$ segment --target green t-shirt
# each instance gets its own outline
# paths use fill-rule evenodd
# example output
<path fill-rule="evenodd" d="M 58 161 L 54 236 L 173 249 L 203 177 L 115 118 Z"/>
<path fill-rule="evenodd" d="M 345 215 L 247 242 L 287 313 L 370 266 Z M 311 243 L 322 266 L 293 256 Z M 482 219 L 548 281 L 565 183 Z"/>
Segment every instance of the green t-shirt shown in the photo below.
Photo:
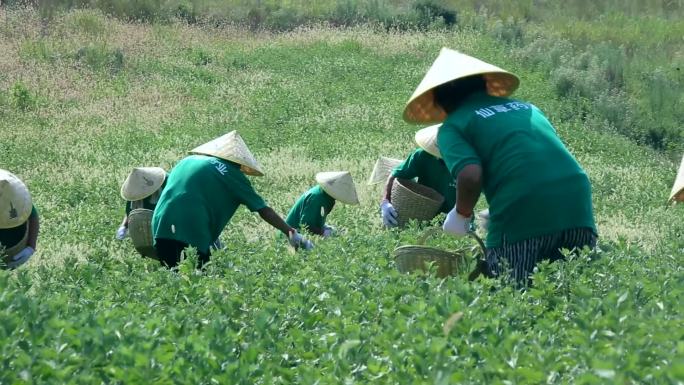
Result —
<path fill-rule="evenodd" d="M 437 158 L 419 147 L 402 163 L 393 170 L 392 175 L 397 178 L 404 179 L 410 179 L 417 178 L 417 183 L 431 188 L 443 195 L 445 199 L 440 211 L 446 213 L 450 211 L 454 206 L 456 202 L 456 195 L 455 180 L 451 175 L 443 160 Z"/>
<path fill-rule="evenodd" d="M 317 228 L 322 229 L 325 224 L 326 216 L 332 209 L 336 200 L 329 195 L 318 185 L 311 188 L 298 199 L 287 215 L 286 222 L 292 227 L 298 230 L 303 227 L 310 228 Z"/>
<path fill-rule="evenodd" d="M 125 210 L 127 217 L 133 209 L 140 209 L 154 210 L 157 204 L 160 197 L 161 193 L 165 187 L 168 177 L 168 172 L 166 178 L 160 188 L 155 192 L 151 195 L 141 200 L 135 201 L 126 201 Z"/>
<path fill-rule="evenodd" d="M 167 179 L 167 183 L 158 201 L 152 220 L 154 239 L 171 239 L 186 243 L 197 248 L 199 252 L 208 253 L 210 245 L 219 235 L 230 220 L 239 206 L 243 203 L 250 211 L 257 211 L 267 206 L 263 199 L 256 193 L 246 176 L 241 172 L 238 164 L 218 158 L 201 155 L 191 155 L 180 161 L 171 171 Z"/>
<path fill-rule="evenodd" d="M 13 247 L 22 240 L 26 232 L 28 224 L 28 220 L 22 224 L 16 227 L 5 229 L 0 229 L 0 246 L 6 248 Z M 31 212 L 30 217 L 38 217 L 38 212 L 34 205 Z"/>
<path fill-rule="evenodd" d="M 571 228 L 584 227 L 591 228 L 596 232 L 592 208 L 591 185 L 586 174 L 561 141 L 553 127 L 541 111 L 531 104 L 515 100 L 490 96 L 484 93 L 478 93 L 467 98 L 459 108 L 448 116 L 439 130 L 438 145 L 451 174 L 456 177 L 466 165 L 477 164 L 482 167 L 483 191 L 489 205 L 490 217 L 487 241 L 487 247 L 499 247 L 504 239 L 509 243 L 555 233 Z"/>

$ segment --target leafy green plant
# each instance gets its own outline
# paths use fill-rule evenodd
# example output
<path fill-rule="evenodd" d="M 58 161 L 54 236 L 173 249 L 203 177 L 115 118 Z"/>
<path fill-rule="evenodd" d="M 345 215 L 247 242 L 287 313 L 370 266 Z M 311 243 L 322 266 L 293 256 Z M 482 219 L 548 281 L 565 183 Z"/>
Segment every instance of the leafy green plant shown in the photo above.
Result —
<path fill-rule="evenodd" d="M 84 11 L 61 11 L 45 22 L 36 11 L 8 9 L 0 33 L 10 46 L 0 77 L 0 151 L 3 167 L 16 173 L 27 183 L 42 219 L 37 253 L 28 264 L 14 271 L 0 271 L 0 383 L 321 383 L 586 384 L 623 383 L 674 384 L 683 382 L 682 320 L 684 233 L 681 206 L 665 206 L 681 155 L 636 143 L 648 129 L 671 130 L 681 113 L 669 105 L 681 80 L 651 45 L 656 39 L 667 52 L 680 24 L 666 15 L 644 21 L 657 37 L 634 35 L 624 18 L 575 20 L 573 34 L 554 24 L 555 4 L 524 2 L 518 6 L 482 1 L 489 11 L 460 8 L 455 28 L 408 28 L 420 19 L 416 10 L 399 17 L 390 2 L 357 3 L 360 15 L 380 15 L 388 24 L 286 28 L 289 22 L 324 21 L 337 3 L 288 3 L 278 8 L 263 0 L 265 24 L 279 9 L 294 9 L 294 19 L 283 18 L 284 34 L 239 24 L 203 24 L 209 3 L 184 1 L 197 12 L 198 22 L 174 21 L 178 3 L 157 3 L 173 15 L 151 25 L 100 15 L 104 31 L 86 34 L 69 24 Z M 423 229 L 413 225 L 402 231 L 382 230 L 377 209 L 380 188 L 362 183 L 379 155 L 403 158 L 413 149 L 415 128 L 401 120 L 402 107 L 441 47 L 447 45 L 511 70 L 523 80 L 515 96 L 532 102 L 548 114 L 562 139 L 590 176 L 600 237 L 598 251 L 569 255 L 566 262 L 538 265 L 532 287 L 522 292 L 498 280 L 440 279 L 431 274 L 399 274 L 391 253 L 397 246 L 415 243 Z M 316 171 L 349 169 L 357 183 L 360 206 L 337 205 L 328 218 L 343 234 L 326 240 L 315 237 L 315 250 L 293 253 L 285 241 L 254 214 L 241 208 L 220 236 L 226 248 L 215 252 L 204 270 L 196 270 L 193 250 L 175 271 L 138 255 L 130 242 L 113 239 L 125 207 L 117 192 L 132 166 L 159 166 L 170 169 L 190 148 L 237 128 L 267 173 L 251 183 L 280 214 L 286 212 L 301 193 L 311 187 Z M 526 15 L 513 17 L 524 32 L 521 40 L 506 42 L 492 31 L 493 21 L 502 18 L 496 6 Z M 432 238 L 429 245 L 450 250 L 471 246 L 470 241 L 446 236 Z M 50 60 L 33 60 L 28 46 L 42 38 Z M 256 4 L 235 3 L 231 11 L 244 13 Z M 564 93 L 557 88 L 561 75 L 570 80 Z M 407 28 L 385 28 L 404 19 Z M 663 136 L 673 147 L 677 149 L 676 137 Z M 660 9 L 648 1 L 638 9 Z M 587 48 L 597 41 L 608 42 L 596 49 Z M 567 15 L 580 10 L 572 1 Z M 607 35 L 623 40 L 613 45 Z"/>
<path fill-rule="evenodd" d="M 35 97 L 24 83 L 20 82 L 16 82 L 11 89 L 11 93 L 12 103 L 15 108 L 21 111 L 26 111 L 32 109 L 36 104 L 36 99 Z"/>

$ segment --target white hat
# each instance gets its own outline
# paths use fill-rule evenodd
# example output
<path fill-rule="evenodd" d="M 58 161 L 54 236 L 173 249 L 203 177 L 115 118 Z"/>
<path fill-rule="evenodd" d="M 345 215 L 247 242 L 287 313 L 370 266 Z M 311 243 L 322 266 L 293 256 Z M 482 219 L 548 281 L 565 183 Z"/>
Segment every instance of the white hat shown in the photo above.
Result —
<path fill-rule="evenodd" d="M 32 198 L 26 186 L 18 177 L 6 170 L 0 169 L 0 229 L 7 229 L 17 227 L 25 223 L 28 219 L 32 211 Z"/>
<path fill-rule="evenodd" d="M 372 173 L 367 183 L 370 185 L 386 181 L 389 176 L 395 168 L 403 162 L 403 160 L 385 157 L 381 156 L 376 162 L 373 169 Z"/>
<path fill-rule="evenodd" d="M 670 196 L 669 201 L 674 202 L 684 202 L 684 155 L 679 168 L 678 174 L 674 183 Z"/>
<path fill-rule="evenodd" d="M 443 47 L 439 55 L 430 68 L 423 79 L 410 98 L 404 110 L 403 117 L 405 121 L 413 123 L 435 123 L 442 122 L 446 117 L 445 111 L 434 103 L 433 89 L 450 81 L 475 75 L 482 75 L 486 82 L 487 92 L 493 96 L 508 96 L 514 92 L 520 84 L 517 76 L 498 67 L 459 52 Z"/>
<path fill-rule="evenodd" d="M 157 167 L 138 167 L 133 169 L 126 179 L 121 188 L 120 193 L 123 199 L 130 201 L 135 201 L 144 199 L 155 193 L 163 184 L 166 177 L 166 173 L 164 169 Z"/>
<path fill-rule="evenodd" d="M 239 134 L 234 130 L 229 133 L 197 147 L 189 152 L 191 153 L 209 155 L 233 162 L 241 165 L 241 171 L 248 175 L 259 176 L 264 176 L 261 167 Z"/>
<path fill-rule="evenodd" d="M 437 124 L 422 129 L 416 132 L 415 137 L 415 141 L 419 146 L 430 154 L 439 159 L 442 159 L 441 154 L 437 145 L 437 135 L 439 131 L 441 124 Z"/>
<path fill-rule="evenodd" d="M 315 178 L 317 182 L 325 192 L 338 201 L 349 204 L 359 204 L 358 198 L 354 182 L 349 172 L 347 171 L 334 171 L 332 172 L 320 172 L 316 174 Z"/>

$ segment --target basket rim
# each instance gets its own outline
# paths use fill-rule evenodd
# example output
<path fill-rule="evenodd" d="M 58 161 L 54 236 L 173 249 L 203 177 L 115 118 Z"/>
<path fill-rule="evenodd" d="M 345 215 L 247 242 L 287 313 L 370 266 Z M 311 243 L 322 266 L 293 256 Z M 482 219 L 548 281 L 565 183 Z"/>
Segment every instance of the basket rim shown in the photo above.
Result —
<path fill-rule="evenodd" d="M 443 204 L 444 200 L 445 200 L 444 196 L 437 191 L 430 187 L 407 179 L 396 178 L 395 183 L 401 188 L 409 194 L 436 203 Z M 420 189 L 424 190 L 429 192 L 433 196 L 422 194 L 412 189 L 415 186 L 420 186 Z M 439 199 L 436 198 L 439 197 Z"/>

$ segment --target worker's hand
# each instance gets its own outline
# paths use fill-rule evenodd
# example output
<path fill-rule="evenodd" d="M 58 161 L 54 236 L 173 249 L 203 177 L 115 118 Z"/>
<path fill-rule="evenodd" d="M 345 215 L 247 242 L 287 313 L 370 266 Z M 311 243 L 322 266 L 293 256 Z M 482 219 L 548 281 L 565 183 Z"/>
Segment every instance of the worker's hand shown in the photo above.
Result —
<path fill-rule="evenodd" d="M 391 203 L 387 200 L 383 200 L 380 206 L 383 221 L 383 225 L 388 228 L 397 226 L 398 222 L 397 221 L 397 213 Z"/>
<path fill-rule="evenodd" d="M 296 249 L 300 248 L 300 247 L 305 249 L 306 250 L 310 250 L 314 248 L 313 243 L 305 238 L 300 234 L 296 231 L 294 231 L 290 233 L 289 240 L 290 245 L 294 247 Z"/>
<path fill-rule="evenodd" d="M 331 226 L 324 225 L 322 237 L 327 238 L 331 236 L 335 233 L 335 229 Z"/>
<path fill-rule="evenodd" d="M 13 269 L 20 266 L 29 260 L 31 256 L 36 252 L 32 247 L 28 246 L 21 251 L 13 257 L 11 261 L 7 265 L 7 267 Z"/>
<path fill-rule="evenodd" d="M 484 231 L 488 230 L 489 218 L 490 218 L 489 214 L 489 210 L 487 207 L 487 209 L 480 211 L 477 215 L 478 219 L 477 222 L 478 226 L 482 228 Z"/>
<path fill-rule="evenodd" d="M 465 217 L 458 213 L 455 207 L 447 214 L 446 221 L 445 219 L 443 226 L 443 230 L 448 233 L 459 237 L 464 236 L 468 233 L 470 229 L 473 216 Z"/>
<path fill-rule="evenodd" d="M 124 226 L 120 226 L 122 227 L 119 227 L 116 233 L 116 239 L 119 240 L 123 240 L 128 234 L 128 228 Z"/>

